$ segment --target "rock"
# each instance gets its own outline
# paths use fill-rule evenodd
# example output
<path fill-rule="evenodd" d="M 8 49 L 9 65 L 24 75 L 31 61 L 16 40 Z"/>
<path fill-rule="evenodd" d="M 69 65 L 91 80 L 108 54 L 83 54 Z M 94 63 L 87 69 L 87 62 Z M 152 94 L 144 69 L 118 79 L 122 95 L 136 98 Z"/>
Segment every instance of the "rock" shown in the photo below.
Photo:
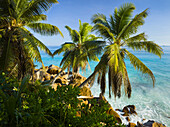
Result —
<path fill-rule="evenodd" d="M 52 64 L 48 66 L 50 67 L 48 68 L 54 67 L 56 66 Z"/>
<path fill-rule="evenodd" d="M 42 67 L 39 69 L 45 72 L 48 70 L 48 66 L 44 66 L 44 68 Z"/>
<path fill-rule="evenodd" d="M 143 124 L 142 124 L 138 121 L 137 123 L 137 127 L 144 127 Z"/>
<path fill-rule="evenodd" d="M 126 119 L 129 123 L 130 119 L 129 116 L 128 118 L 127 116 Z"/>
<path fill-rule="evenodd" d="M 51 78 L 50 74 L 46 73 L 44 76 L 45 80 L 50 80 Z"/>
<path fill-rule="evenodd" d="M 106 113 L 114 116 L 114 118 L 119 122 L 117 123 L 122 123 L 121 119 L 120 118 L 120 117 L 116 111 L 115 112 L 111 106 L 109 109 L 109 110 L 106 111 Z"/>
<path fill-rule="evenodd" d="M 54 83 L 52 86 L 52 88 L 56 91 L 58 86 L 62 87 L 60 86 L 63 86 L 59 83 Z"/>
<path fill-rule="evenodd" d="M 74 86 L 78 86 L 77 87 L 87 79 L 79 74 L 75 74 L 67 79 L 71 80 L 70 81 L 70 83 L 69 84 Z M 87 86 L 89 85 L 84 85 Z"/>
<path fill-rule="evenodd" d="M 38 69 L 34 69 L 34 73 L 35 73 L 40 70 Z"/>
<path fill-rule="evenodd" d="M 133 105 L 127 105 L 129 106 L 125 106 L 122 111 L 126 114 L 130 114 L 128 113 L 133 114 L 137 115 L 137 112 L 135 111 L 136 107 Z"/>
<path fill-rule="evenodd" d="M 60 83 L 62 85 L 66 84 L 67 86 L 68 82 L 67 79 L 65 79 L 60 76 L 55 80 L 55 83 Z"/>
<path fill-rule="evenodd" d="M 68 75 L 66 74 L 65 74 L 61 76 L 63 77 L 62 78 L 67 80 L 68 79 Z"/>
<path fill-rule="evenodd" d="M 37 80 L 41 80 L 41 82 L 44 77 L 46 72 L 44 72 L 44 71 L 40 69 L 40 70 L 37 71 L 34 75 L 34 79 Z"/>
<path fill-rule="evenodd" d="M 107 114 L 115 116 L 113 117 L 119 122 L 117 123 L 122 123 L 122 122 L 118 113 L 115 111 L 113 109 L 104 96 L 100 93 L 99 98 L 99 100 L 103 100 L 104 102 L 109 104 L 109 108 L 106 112 Z"/>
<path fill-rule="evenodd" d="M 51 80 L 55 78 L 55 75 L 51 75 L 50 80 L 51 78 Z"/>
<path fill-rule="evenodd" d="M 128 127 L 136 127 L 136 124 L 134 123 L 129 123 Z"/>
<path fill-rule="evenodd" d="M 152 125 L 152 127 L 166 127 L 166 126 L 160 123 L 154 122 Z"/>
<path fill-rule="evenodd" d="M 130 113 L 133 114 L 137 115 L 137 113 L 134 109 L 130 108 Z"/>
<path fill-rule="evenodd" d="M 143 124 L 144 126 L 145 127 L 145 126 L 148 127 L 166 127 L 166 126 L 160 123 L 156 122 L 152 120 L 150 120 Z"/>
<path fill-rule="evenodd" d="M 115 111 L 122 111 L 119 109 L 115 109 Z"/>
<path fill-rule="evenodd" d="M 129 115 L 126 111 L 123 115 L 122 113 L 122 116 L 129 116 Z"/>
<path fill-rule="evenodd" d="M 88 105 L 89 104 L 88 100 L 84 100 L 86 99 L 82 100 L 81 105 L 83 104 Z"/>
<path fill-rule="evenodd" d="M 91 92 L 90 88 L 89 88 L 85 86 L 84 87 L 80 89 L 80 95 L 83 96 L 92 96 L 92 92 Z"/>
<path fill-rule="evenodd" d="M 137 110 L 136 109 L 135 105 L 128 105 L 125 107 L 132 108 L 133 110 Z"/>
<path fill-rule="evenodd" d="M 62 69 L 57 66 L 52 66 L 48 68 L 47 73 L 52 74 L 58 74 L 61 70 Z"/>
<path fill-rule="evenodd" d="M 55 80 L 55 83 L 59 83 L 62 84 L 62 82 L 60 78 L 59 78 Z"/>
<path fill-rule="evenodd" d="M 129 110 L 127 106 L 125 106 L 122 111 L 125 113 L 129 113 Z"/>

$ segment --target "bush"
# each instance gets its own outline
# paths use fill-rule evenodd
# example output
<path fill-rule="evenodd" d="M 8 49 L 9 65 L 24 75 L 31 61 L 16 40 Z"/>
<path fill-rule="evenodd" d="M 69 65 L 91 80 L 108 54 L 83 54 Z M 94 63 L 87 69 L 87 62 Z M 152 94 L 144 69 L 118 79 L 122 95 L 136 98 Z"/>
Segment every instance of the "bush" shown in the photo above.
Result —
<path fill-rule="evenodd" d="M 88 105 L 82 104 L 81 106 L 81 101 L 76 98 L 80 94 L 80 89 L 76 87 L 74 88 L 71 86 L 64 86 L 60 87 L 58 86 L 56 91 L 47 85 L 42 85 L 38 80 L 34 83 L 30 83 L 29 78 L 30 77 L 26 77 L 20 82 L 13 78 L 6 77 L 3 72 L 0 76 L 0 122 L 1 126 L 13 126 L 11 127 L 18 126 L 27 127 L 46 126 L 50 127 L 54 126 L 59 127 L 66 127 L 70 126 L 75 127 L 87 127 L 114 126 L 121 127 L 124 125 L 118 125 L 113 116 L 105 114 L 107 109 L 108 109 L 108 105 L 103 102 L 98 103 L 97 101 L 91 101 L 91 109 Z M 78 111 L 81 113 L 81 117 L 77 116 Z"/>

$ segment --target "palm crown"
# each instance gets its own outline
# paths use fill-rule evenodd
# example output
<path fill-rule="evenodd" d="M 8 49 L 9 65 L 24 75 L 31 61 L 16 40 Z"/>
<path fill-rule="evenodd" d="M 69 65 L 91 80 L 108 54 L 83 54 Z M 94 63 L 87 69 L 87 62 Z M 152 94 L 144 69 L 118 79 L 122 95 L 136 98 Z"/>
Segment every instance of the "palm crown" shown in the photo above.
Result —
<path fill-rule="evenodd" d="M 62 52 L 64 52 L 62 62 L 61 60 L 60 66 L 62 66 L 62 69 L 68 69 L 68 73 L 72 68 L 72 72 L 79 72 L 79 68 L 82 68 L 80 69 L 85 70 L 87 65 L 89 65 L 89 60 L 99 61 L 97 55 L 100 54 L 102 47 L 104 43 L 103 41 L 98 41 L 96 40 L 102 37 L 96 37 L 95 35 L 91 34 L 90 33 L 93 27 L 90 24 L 86 23 L 81 23 L 80 19 L 79 21 L 79 31 L 74 30 L 69 27 L 70 26 L 65 26 L 65 27 L 69 32 L 71 38 L 73 42 L 67 42 L 62 45 L 61 48 L 60 48 L 53 53 L 53 55 L 58 54 L 59 54 Z"/>
<path fill-rule="evenodd" d="M 52 55 L 52 54 L 48 48 L 32 34 L 31 33 L 27 28 L 29 28 L 35 32 L 36 32 L 42 35 L 49 35 L 60 34 L 63 36 L 59 29 L 57 27 L 50 24 L 42 23 L 39 22 L 45 20 L 46 20 L 47 16 L 41 13 L 48 10 L 54 3 L 58 3 L 57 0 L 1 0 L 0 3 L 0 57 L 0 69 L 5 71 L 7 70 L 11 72 L 13 71 L 11 70 L 17 70 L 20 75 L 21 78 L 29 69 L 34 66 L 33 61 L 35 60 L 39 62 L 43 62 L 42 61 L 38 47 L 42 50 L 46 52 L 50 55 Z"/>
<path fill-rule="evenodd" d="M 101 91 L 103 95 L 105 93 L 106 83 L 106 76 L 104 75 L 108 74 L 109 97 L 111 97 L 111 92 L 112 92 L 116 98 L 116 96 L 120 97 L 121 95 L 121 88 L 122 84 L 124 85 L 125 95 L 127 95 L 130 99 L 131 93 L 131 86 L 128 75 L 125 62 L 125 58 L 129 59 L 134 68 L 139 70 L 143 73 L 147 74 L 152 78 L 153 84 L 154 86 L 155 82 L 155 78 L 151 70 L 139 59 L 125 48 L 125 46 L 134 50 L 143 50 L 147 52 L 152 53 L 159 56 L 160 58 L 163 53 L 162 48 L 153 42 L 151 41 L 147 41 L 145 33 L 139 33 L 138 35 L 138 28 L 144 24 L 144 18 L 148 15 L 147 10 L 149 9 L 147 9 L 140 13 L 132 17 L 132 14 L 135 9 L 135 7 L 132 3 L 128 3 L 121 6 L 118 10 L 117 7 L 114 11 L 113 15 L 110 15 L 110 18 L 106 18 L 106 16 L 102 14 L 95 14 L 92 18 L 92 20 L 95 25 L 93 29 L 94 30 L 104 38 L 107 40 L 108 44 L 104 49 L 104 53 L 101 58 L 100 62 L 99 62 L 91 76 L 82 84 L 79 86 L 81 87 L 89 81 L 91 81 L 91 86 L 93 83 L 96 75 L 98 75 L 98 82 L 100 85 Z"/>

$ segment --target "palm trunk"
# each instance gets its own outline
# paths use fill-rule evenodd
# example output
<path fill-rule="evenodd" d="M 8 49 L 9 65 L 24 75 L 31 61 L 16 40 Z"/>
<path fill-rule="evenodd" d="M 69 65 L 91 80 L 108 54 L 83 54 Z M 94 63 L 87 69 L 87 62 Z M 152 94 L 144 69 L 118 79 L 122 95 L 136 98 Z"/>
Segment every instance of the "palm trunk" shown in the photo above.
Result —
<path fill-rule="evenodd" d="M 95 76 L 96 72 L 93 72 L 82 84 L 77 87 L 81 88 L 88 83 L 89 80 Z"/>

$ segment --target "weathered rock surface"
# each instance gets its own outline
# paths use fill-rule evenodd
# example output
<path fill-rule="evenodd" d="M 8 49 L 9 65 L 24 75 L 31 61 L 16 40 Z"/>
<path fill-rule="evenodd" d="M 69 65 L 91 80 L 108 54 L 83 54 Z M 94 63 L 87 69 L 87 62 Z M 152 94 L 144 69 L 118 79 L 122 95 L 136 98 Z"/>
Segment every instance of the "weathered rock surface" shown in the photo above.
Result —
<path fill-rule="evenodd" d="M 109 104 L 109 110 L 106 111 L 106 113 L 114 116 L 114 118 L 119 122 L 117 123 L 122 123 L 122 122 L 118 113 L 115 111 L 114 110 L 108 102 L 105 97 L 101 94 L 99 95 L 99 99 L 104 101 L 105 102 Z"/>
<path fill-rule="evenodd" d="M 136 127 L 136 124 L 134 123 L 129 123 L 128 127 Z"/>
<path fill-rule="evenodd" d="M 116 111 L 115 112 L 111 106 L 109 109 L 109 110 L 106 111 L 106 113 L 114 116 L 114 118 L 119 122 L 117 123 L 122 123 L 121 119 L 120 118 L 120 117 Z"/>
<path fill-rule="evenodd" d="M 129 123 L 130 119 L 129 116 L 128 118 L 127 116 L 126 119 Z"/>
<path fill-rule="evenodd" d="M 80 89 L 80 95 L 83 96 L 93 96 L 91 91 L 90 88 L 89 88 L 85 86 L 84 87 Z"/>
<path fill-rule="evenodd" d="M 134 105 L 128 105 L 124 107 L 122 111 L 124 112 L 124 116 L 129 116 L 129 114 L 133 114 L 137 115 L 137 114 L 136 110 L 135 112 L 136 108 Z"/>
<path fill-rule="evenodd" d="M 122 123 L 122 121 L 119 115 L 116 111 L 121 112 L 120 115 L 125 116 L 125 118 L 128 122 L 129 124 L 126 126 L 129 127 L 166 127 L 166 126 L 160 123 L 153 121 L 149 120 L 149 121 L 143 124 L 142 124 L 138 122 L 137 125 L 135 123 L 131 123 L 130 115 L 137 115 L 136 108 L 134 105 L 129 105 L 125 106 L 122 110 L 117 108 L 115 112 L 114 110 L 103 95 L 101 93 L 99 97 L 93 97 L 92 93 L 87 83 L 80 91 L 80 95 L 83 96 L 88 97 L 88 99 L 82 99 L 82 105 L 83 103 L 90 106 L 91 106 L 88 100 L 89 99 L 97 99 L 98 102 L 101 102 L 98 100 L 102 100 L 109 104 L 109 109 L 107 112 L 107 114 L 113 115 L 118 122 L 121 123 Z M 71 72 L 69 76 L 67 72 L 61 72 L 61 68 L 57 66 L 53 65 L 48 66 L 45 66 L 45 68 L 35 69 L 33 79 L 36 80 L 46 81 L 47 80 L 53 80 L 60 71 L 60 74 L 55 81 L 56 82 L 52 85 L 52 89 L 53 87 L 55 91 L 56 90 L 59 85 L 60 87 L 63 85 L 71 85 L 75 87 L 77 87 L 86 80 L 86 78 L 79 74 L 72 74 Z M 77 112 L 77 116 L 81 117 L 81 112 Z"/>
<path fill-rule="evenodd" d="M 142 125 L 144 125 L 144 127 L 166 127 L 166 126 L 160 123 L 150 120 Z"/>
<path fill-rule="evenodd" d="M 70 81 L 70 85 L 77 86 L 77 87 L 86 80 L 86 77 L 81 76 L 80 74 L 75 74 L 77 75 L 73 75 L 67 79 L 71 80 Z M 87 86 L 87 85 L 86 84 L 86 86 Z"/>
<path fill-rule="evenodd" d="M 50 80 L 51 79 L 51 75 L 47 73 L 45 73 L 44 76 L 45 80 Z"/>
<path fill-rule="evenodd" d="M 61 67 L 60 69 L 57 65 L 56 67 L 52 67 L 47 70 L 47 73 L 52 74 L 57 74 L 61 71 Z"/>
<path fill-rule="evenodd" d="M 60 86 L 63 86 L 59 83 L 54 83 L 52 86 L 52 88 L 56 91 L 58 86 L 62 87 Z"/>

